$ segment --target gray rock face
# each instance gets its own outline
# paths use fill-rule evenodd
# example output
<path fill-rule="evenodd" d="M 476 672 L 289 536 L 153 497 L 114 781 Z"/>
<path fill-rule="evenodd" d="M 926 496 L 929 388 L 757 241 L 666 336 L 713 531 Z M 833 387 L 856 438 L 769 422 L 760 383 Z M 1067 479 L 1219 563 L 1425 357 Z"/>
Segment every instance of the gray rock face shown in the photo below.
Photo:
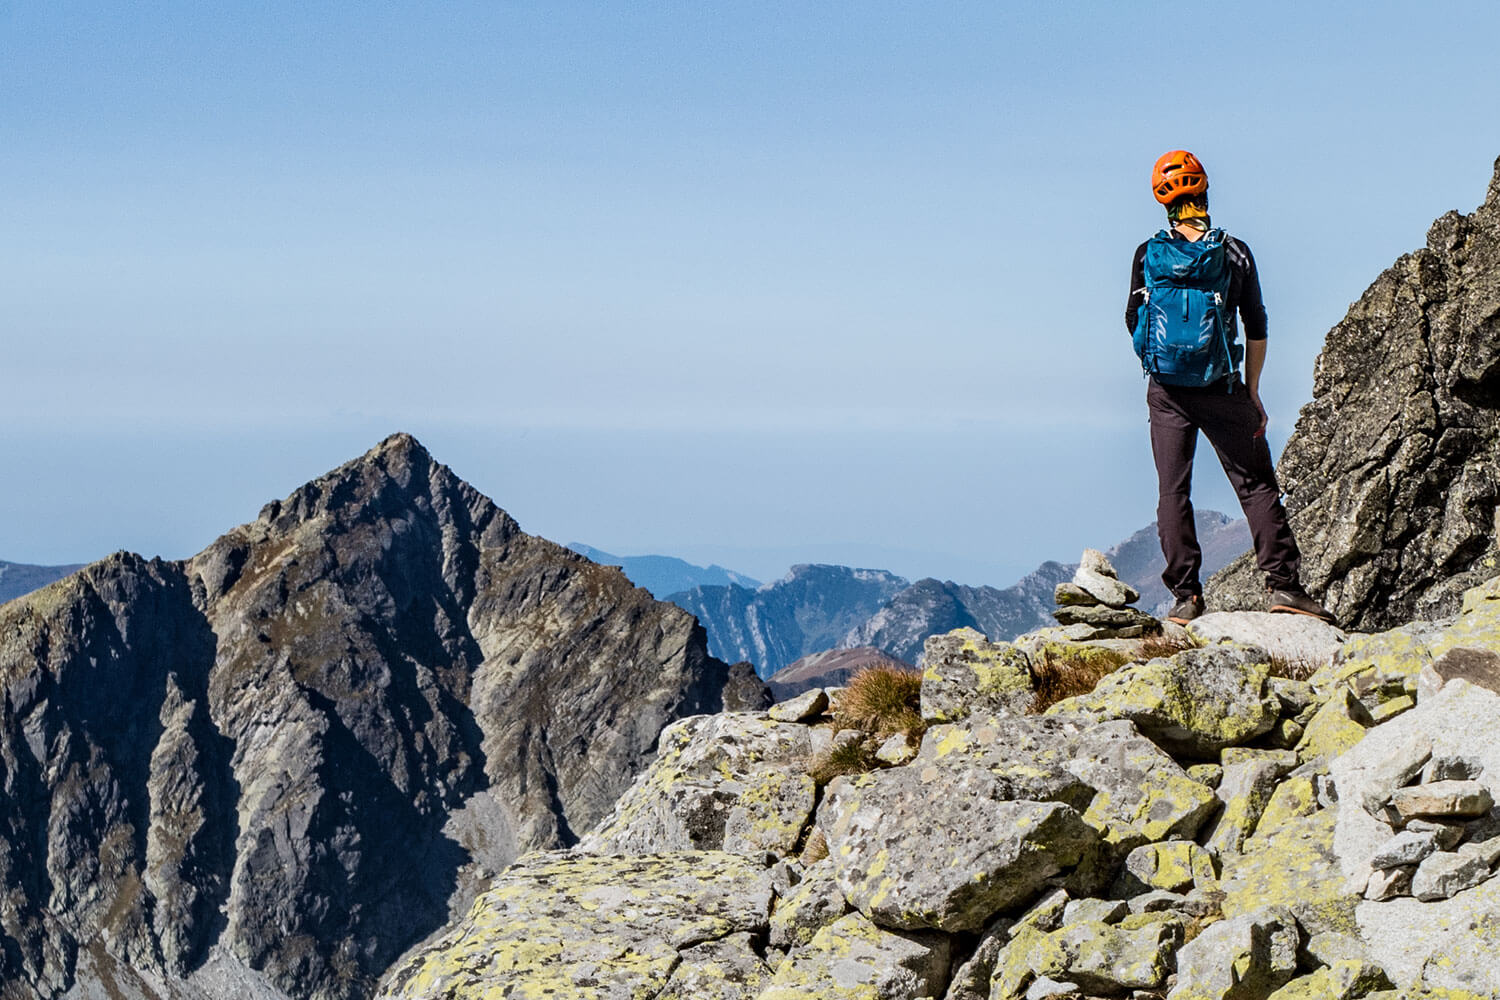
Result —
<path fill-rule="evenodd" d="M 833 782 L 819 811 L 819 828 L 825 832 L 838 881 L 850 903 L 881 926 L 903 929 L 979 930 L 997 913 L 1026 903 L 1038 893 L 1046 879 L 1075 864 L 1099 836 L 1073 809 L 1060 803 L 1004 801 L 1005 787 L 986 771 L 906 767 Z M 942 866 L 921 866 L 916 859 L 943 857 Z"/>
<path fill-rule="evenodd" d="M 1498 168 L 1484 204 L 1469 216 L 1450 212 L 1433 223 L 1425 247 L 1405 256 L 1376 280 L 1329 335 L 1316 366 L 1312 401 L 1304 407 L 1277 469 L 1302 554 L 1303 581 L 1349 627 L 1372 632 L 1413 618 L 1436 619 L 1456 612 L 1462 592 L 1491 575 L 1497 550 L 1495 510 L 1500 491 L 1500 360 L 1500 174 Z M 1247 556 L 1210 581 L 1211 604 L 1251 608 L 1260 592 L 1259 575 Z"/>
<path fill-rule="evenodd" d="M 602 858 L 557 852 L 528 855 L 478 898 L 466 917 L 438 941 L 422 949 L 385 984 L 379 995 L 387 1000 L 427 1000 L 435 996 L 553 996 L 595 1000 L 631 1000 L 639 996 L 748 997 L 756 993 L 692 992 L 691 985 L 731 979 L 769 980 L 769 970 L 754 958 L 748 935 L 765 935 L 772 901 L 771 881 L 764 869 L 740 856 L 707 852 L 654 857 Z M 723 941 L 725 949 L 703 949 L 706 944 Z"/>
<path fill-rule="evenodd" d="M 971 714 L 997 716 L 1020 715 L 1028 710 L 1035 697 L 1028 655 L 1009 643 L 990 643 L 982 633 L 967 628 L 929 637 L 924 647 L 920 705 L 924 721 L 953 722 Z"/>
<path fill-rule="evenodd" d="M 580 848 L 598 854 L 652 854 L 674 850 L 720 850 L 732 831 L 743 848 L 752 844 L 751 827 L 762 827 L 758 835 L 795 841 L 813 808 L 812 782 L 800 768 L 811 752 L 811 728 L 805 725 L 779 722 L 748 714 L 725 713 L 684 719 L 667 728 L 661 735 L 659 753 L 648 769 L 615 803 L 609 814 L 580 840 Z"/>
<path fill-rule="evenodd" d="M 1300 937 L 1296 921 L 1290 912 L 1280 906 L 1216 922 L 1178 952 L 1176 986 L 1168 995 L 1169 1000 L 1260 1000 L 1295 976 Z"/>
<path fill-rule="evenodd" d="M 1264 651 L 1251 647 L 1222 645 L 1182 651 L 1170 657 L 1125 667 L 1105 677 L 1091 693 L 1059 701 L 1048 710 L 1048 715 L 1083 715 L 1099 719 L 1126 718 L 1166 749 L 1175 753 L 1215 755 L 1223 748 L 1246 742 L 1273 727 L 1281 706 L 1269 687 L 1269 670 Z"/>
<path fill-rule="evenodd" d="M 618 573 L 523 532 L 504 512 L 435 462 L 411 437 L 397 434 L 363 457 L 292 493 L 187 562 L 169 563 L 121 553 L 0 609 L 0 957 L 7 977 L 48 998 L 72 986 L 79 953 L 168 981 L 223 953 L 291 996 L 335 1000 L 369 996 L 376 976 L 413 942 L 441 926 L 468 889 L 470 857 L 500 867 L 524 849 L 565 845 L 600 817 L 650 757 L 662 727 L 678 716 L 721 709 L 728 669 L 707 655 L 702 630 L 680 609 L 653 601 Z M 495 815 L 483 828 L 448 825 L 468 804 L 483 801 Z M 461 842 L 449 832 L 462 827 L 476 836 Z"/>

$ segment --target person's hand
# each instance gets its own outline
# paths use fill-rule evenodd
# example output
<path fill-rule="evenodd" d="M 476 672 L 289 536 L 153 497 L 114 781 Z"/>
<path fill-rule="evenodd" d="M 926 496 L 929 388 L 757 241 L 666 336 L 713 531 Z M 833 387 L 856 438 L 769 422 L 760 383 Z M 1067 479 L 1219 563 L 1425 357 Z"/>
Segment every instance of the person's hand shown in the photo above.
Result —
<path fill-rule="evenodd" d="M 1269 420 L 1268 415 L 1258 395 L 1258 392 L 1253 389 L 1249 391 L 1249 397 L 1254 405 L 1259 415 L 1259 425 L 1253 436 L 1258 438 L 1264 436 Z"/>

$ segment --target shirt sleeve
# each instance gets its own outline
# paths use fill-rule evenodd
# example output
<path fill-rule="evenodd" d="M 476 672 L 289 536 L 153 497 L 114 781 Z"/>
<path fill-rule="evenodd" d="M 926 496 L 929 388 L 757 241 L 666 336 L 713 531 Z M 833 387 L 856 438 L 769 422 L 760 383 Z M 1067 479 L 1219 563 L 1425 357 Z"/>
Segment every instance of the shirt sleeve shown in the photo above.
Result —
<path fill-rule="evenodd" d="M 1144 259 L 1147 243 L 1143 242 L 1136 250 L 1133 258 L 1129 290 L 1125 312 L 1125 324 L 1127 332 L 1133 334 L 1135 330 L 1139 309 L 1144 301 L 1145 284 L 1144 273 Z"/>
<path fill-rule="evenodd" d="M 1259 341 L 1267 338 L 1268 323 L 1256 263 L 1248 246 L 1240 241 L 1240 248 L 1243 252 L 1245 264 L 1242 276 L 1238 307 L 1246 339 Z"/>

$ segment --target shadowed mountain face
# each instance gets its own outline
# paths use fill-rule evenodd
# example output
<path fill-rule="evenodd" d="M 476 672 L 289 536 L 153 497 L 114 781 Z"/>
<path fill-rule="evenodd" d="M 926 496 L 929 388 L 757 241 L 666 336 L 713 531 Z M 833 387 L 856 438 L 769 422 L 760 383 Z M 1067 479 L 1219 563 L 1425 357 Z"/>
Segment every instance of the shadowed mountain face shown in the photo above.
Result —
<path fill-rule="evenodd" d="M 646 761 L 663 726 L 681 716 L 724 709 L 729 667 L 707 655 L 702 629 L 680 609 L 653 600 L 618 573 L 532 535 L 400 434 L 229 532 L 193 559 L 173 564 L 120 553 L 0 610 L 0 977 L 10 996 L 59 996 L 83 974 L 109 980 L 117 996 L 211 998 L 245 995 L 221 973 L 227 962 L 290 997 L 364 998 L 390 962 L 461 906 L 479 869 L 498 869 L 522 850 L 566 845 L 600 817 Z"/>
<path fill-rule="evenodd" d="M 1303 583 L 1350 627 L 1374 631 L 1414 618 L 1434 618 L 1457 612 L 1463 591 L 1492 576 L 1500 562 L 1500 464 L 1500 211 L 1499 161 L 1484 204 L 1470 216 L 1449 212 L 1431 226 L 1425 247 L 1402 257 L 1376 280 L 1329 333 L 1315 370 L 1313 398 L 1302 410 L 1278 468 L 1295 534 L 1303 553 Z M 1246 556 L 1211 583 L 1208 601 L 1230 607 L 1252 604 L 1262 591 L 1253 562 Z"/>

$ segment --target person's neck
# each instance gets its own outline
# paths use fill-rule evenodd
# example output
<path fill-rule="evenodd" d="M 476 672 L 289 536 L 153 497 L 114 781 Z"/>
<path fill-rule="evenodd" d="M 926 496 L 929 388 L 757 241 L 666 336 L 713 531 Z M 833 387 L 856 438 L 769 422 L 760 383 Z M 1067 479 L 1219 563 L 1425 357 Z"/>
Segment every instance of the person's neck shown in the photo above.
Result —
<path fill-rule="evenodd" d="M 1181 221 L 1173 224 L 1174 231 L 1188 240 L 1195 242 L 1203 238 L 1207 231 L 1206 227 L 1202 228 L 1187 221 Z"/>

